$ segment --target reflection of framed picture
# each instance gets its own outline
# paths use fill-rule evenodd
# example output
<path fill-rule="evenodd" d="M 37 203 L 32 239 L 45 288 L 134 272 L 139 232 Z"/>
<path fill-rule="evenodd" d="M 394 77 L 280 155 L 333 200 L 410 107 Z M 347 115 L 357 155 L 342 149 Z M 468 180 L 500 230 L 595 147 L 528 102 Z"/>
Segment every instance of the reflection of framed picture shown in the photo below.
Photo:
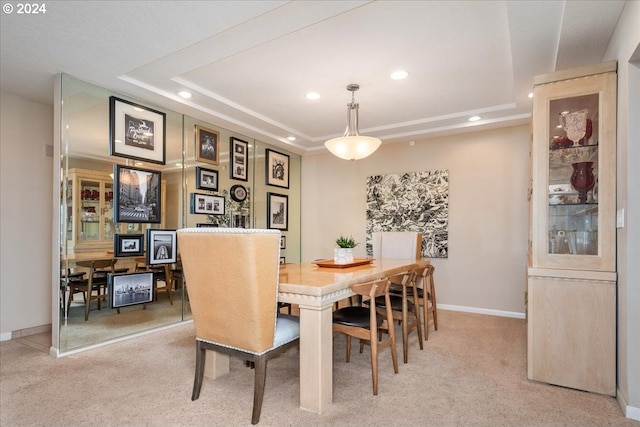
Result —
<path fill-rule="evenodd" d="M 144 253 L 144 235 L 140 234 L 114 234 L 114 257 L 135 256 L 142 256 Z"/>
<path fill-rule="evenodd" d="M 148 265 L 167 264 L 176 263 L 177 259 L 177 234 L 176 230 L 147 229 L 147 241 L 146 262 Z"/>
<path fill-rule="evenodd" d="M 225 215 L 225 198 L 220 196 L 215 196 L 197 193 L 191 193 L 190 213 L 195 214 L 200 214 L 221 215 Z"/>
<path fill-rule="evenodd" d="M 196 188 L 214 191 L 218 191 L 218 171 L 214 170 L 206 169 L 200 167 L 196 167 Z"/>
<path fill-rule="evenodd" d="M 198 228 L 215 227 L 219 227 L 219 225 L 218 224 L 208 223 L 197 223 L 196 226 Z"/>
<path fill-rule="evenodd" d="M 280 238 L 280 249 L 286 249 L 286 236 L 282 235 Z"/>
<path fill-rule="evenodd" d="M 150 303 L 153 301 L 153 272 L 138 272 L 134 273 L 112 275 L 108 275 L 108 286 L 109 304 L 111 308 L 118 308 L 131 305 Z"/>
<path fill-rule="evenodd" d="M 110 96 L 110 155 L 146 161 L 165 165 L 165 155 L 166 149 L 165 142 L 166 114 L 116 97 Z"/>
<path fill-rule="evenodd" d="M 233 185 L 230 189 L 230 195 L 233 200 L 240 203 L 244 201 L 247 197 L 247 190 L 244 186 L 240 185 Z"/>
<path fill-rule="evenodd" d="M 281 153 L 268 149 L 265 150 L 266 156 L 265 170 L 266 174 L 265 181 L 265 185 L 271 185 L 285 188 L 289 188 L 289 155 Z"/>
<path fill-rule="evenodd" d="M 140 223 L 161 223 L 161 173 L 157 171 L 129 167 L 115 164 L 114 169 L 114 210 L 113 217 L 115 222 Z"/>
<path fill-rule="evenodd" d="M 248 181 L 248 142 L 239 139 L 231 136 L 230 141 L 230 178 L 244 181 Z"/>
<path fill-rule="evenodd" d="M 195 126 L 196 132 L 196 160 L 202 162 L 217 165 L 219 164 L 219 132 L 197 125 Z"/>
<path fill-rule="evenodd" d="M 274 193 L 267 193 L 267 228 L 271 229 L 288 230 L 288 196 Z"/>

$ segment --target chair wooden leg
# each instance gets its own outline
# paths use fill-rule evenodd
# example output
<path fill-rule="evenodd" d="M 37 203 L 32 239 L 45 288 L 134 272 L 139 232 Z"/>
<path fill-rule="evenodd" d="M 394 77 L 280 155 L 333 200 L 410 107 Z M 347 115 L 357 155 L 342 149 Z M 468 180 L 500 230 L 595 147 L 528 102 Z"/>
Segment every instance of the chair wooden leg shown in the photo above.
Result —
<path fill-rule="evenodd" d="M 405 364 L 408 363 L 408 325 L 407 306 L 406 297 L 403 301 L 402 319 L 401 324 L 402 328 L 403 350 L 403 360 Z M 394 323 L 390 322 L 391 326 Z"/>
<path fill-rule="evenodd" d="M 254 398 L 252 415 L 252 419 L 251 423 L 255 425 L 259 422 L 263 400 L 266 380 L 267 359 L 264 355 L 257 358 L 255 362 L 255 371 L 254 394 Z"/>
<path fill-rule="evenodd" d="M 88 321 L 90 306 L 91 299 L 91 295 L 89 291 L 87 291 L 87 297 L 85 303 L 85 321 Z"/>
<path fill-rule="evenodd" d="M 429 340 L 428 339 L 429 331 L 429 313 L 428 300 L 425 295 L 424 302 L 424 326 L 425 332 L 424 330 L 425 341 Z"/>
<path fill-rule="evenodd" d="M 206 351 L 202 346 L 200 341 L 196 341 L 196 362 L 194 383 L 191 400 L 193 401 L 198 399 L 200 392 L 203 380 L 206 355 Z"/>
<path fill-rule="evenodd" d="M 351 347 L 351 338 L 349 335 L 345 335 L 346 337 L 346 363 L 349 363 L 350 361 Z"/>
<path fill-rule="evenodd" d="M 372 380 L 373 384 L 373 395 L 377 395 L 378 393 L 378 348 L 375 342 L 375 338 L 372 333 L 371 354 Z"/>
<path fill-rule="evenodd" d="M 437 316 L 437 307 L 436 298 L 435 287 L 433 287 L 431 291 L 431 299 L 433 311 L 434 327 L 434 328 L 437 332 L 438 329 Z"/>

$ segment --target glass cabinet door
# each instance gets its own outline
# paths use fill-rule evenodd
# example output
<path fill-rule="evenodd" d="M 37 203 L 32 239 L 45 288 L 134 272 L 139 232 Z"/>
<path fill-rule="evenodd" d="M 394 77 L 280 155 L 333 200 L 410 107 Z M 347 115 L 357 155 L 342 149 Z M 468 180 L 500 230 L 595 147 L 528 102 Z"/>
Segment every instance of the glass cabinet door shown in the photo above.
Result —
<path fill-rule="evenodd" d="M 87 241 L 95 241 L 102 240 L 101 231 L 101 221 L 102 207 L 103 189 L 101 182 L 81 179 L 79 180 L 80 208 L 80 226 L 78 230 L 79 235 L 77 237 L 78 242 Z"/>
<path fill-rule="evenodd" d="M 598 115 L 599 95 L 595 94 L 552 100 L 549 107 L 549 152 L 548 227 L 549 237 L 548 252 L 551 254 L 598 255 L 598 137 L 599 119 Z"/>
<path fill-rule="evenodd" d="M 536 84 L 534 91 L 533 136 L 533 158 L 532 251 L 534 267 L 603 271 L 612 271 L 615 254 L 615 72 Z"/>

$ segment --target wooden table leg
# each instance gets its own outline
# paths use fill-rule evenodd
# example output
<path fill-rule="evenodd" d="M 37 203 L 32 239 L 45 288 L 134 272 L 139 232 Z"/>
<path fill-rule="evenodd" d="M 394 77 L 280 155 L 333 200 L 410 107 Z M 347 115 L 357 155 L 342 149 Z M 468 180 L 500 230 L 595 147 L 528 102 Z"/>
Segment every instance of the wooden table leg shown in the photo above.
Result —
<path fill-rule="evenodd" d="M 300 304 L 300 315 L 300 408 L 311 412 L 320 414 L 332 403 L 333 357 L 332 310 L 333 303 L 329 302 L 320 307 L 309 306 Z"/>

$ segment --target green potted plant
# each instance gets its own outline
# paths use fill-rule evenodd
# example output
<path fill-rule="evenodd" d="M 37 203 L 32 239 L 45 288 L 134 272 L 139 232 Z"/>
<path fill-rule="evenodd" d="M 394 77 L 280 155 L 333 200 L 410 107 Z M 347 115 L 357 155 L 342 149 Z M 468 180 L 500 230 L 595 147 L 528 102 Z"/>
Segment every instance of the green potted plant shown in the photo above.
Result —
<path fill-rule="evenodd" d="M 335 241 L 337 246 L 334 250 L 334 262 L 337 264 L 347 264 L 353 262 L 353 250 L 358 244 L 352 236 L 348 237 L 342 235 Z"/>

